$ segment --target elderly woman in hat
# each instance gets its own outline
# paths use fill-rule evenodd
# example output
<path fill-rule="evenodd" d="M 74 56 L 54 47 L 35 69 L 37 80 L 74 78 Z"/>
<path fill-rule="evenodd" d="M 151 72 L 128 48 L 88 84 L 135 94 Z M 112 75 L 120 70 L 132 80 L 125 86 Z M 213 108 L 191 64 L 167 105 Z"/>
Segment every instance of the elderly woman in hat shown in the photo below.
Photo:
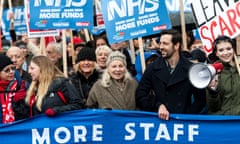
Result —
<path fill-rule="evenodd" d="M 15 66 L 9 57 L 8 57 L 4 55 L 0 54 L 0 106 L 0 115 L 1 119 L 4 124 L 13 122 L 17 120 L 26 118 L 29 116 L 29 112 L 26 105 L 25 104 L 24 100 L 26 96 L 26 82 L 20 79 L 18 80 L 15 79 Z"/>
<path fill-rule="evenodd" d="M 85 102 L 88 96 L 90 90 L 94 83 L 98 80 L 99 76 L 99 73 L 96 68 L 96 60 L 95 49 L 90 47 L 88 47 L 84 46 L 80 51 L 77 57 L 76 62 L 75 68 L 75 72 L 71 77 L 72 82 L 83 97 L 84 101 Z"/>
<path fill-rule="evenodd" d="M 96 82 L 93 86 L 89 94 L 89 96 L 87 100 L 87 106 L 91 108 L 116 109 L 129 110 L 134 110 L 136 109 L 135 98 L 135 91 L 137 87 L 137 82 L 131 75 L 128 71 L 126 67 L 126 58 L 122 53 L 118 51 L 113 51 L 108 57 L 107 64 L 106 62 L 107 67 L 104 71 L 101 79 Z"/>

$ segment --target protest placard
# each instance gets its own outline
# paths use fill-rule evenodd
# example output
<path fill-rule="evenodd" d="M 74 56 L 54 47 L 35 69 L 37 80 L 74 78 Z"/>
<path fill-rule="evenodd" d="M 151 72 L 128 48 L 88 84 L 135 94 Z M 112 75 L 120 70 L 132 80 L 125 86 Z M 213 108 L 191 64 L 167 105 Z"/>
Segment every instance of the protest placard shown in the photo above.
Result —
<path fill-rule="evenodd" d="M 212 46 L 214 39 L 215 39 L 220 35 L 226 35 L 232 37 L 230 38 L 235 38 L 240 32 L 240 3 L 239 1 L 227 0 L 216 0 L 212 1 L 204 0 L 194 0 L 191 4 L 192 10 L 197 23 L 198 29 L 201 39 L 203 42 L 205 51 L 208 53 L 212 52 L 213 44 Z"/>
<path fill-rule="evenodd" d="M 131 0 L 110 0 L 112 1 L 105 0 L 101 0 L 101 5 L 103 14 L 104 22 L 109 42 L 112 43 L 122 41 L 154 34 L 159 33 L 161 30 L 171 28 L 171 23 L 169 18 L 167 9 L 165 3 L 165 1 L 161 0 L 162 1 L 148 0 L 149 1 L 141 0 L 137 1 Z"/>

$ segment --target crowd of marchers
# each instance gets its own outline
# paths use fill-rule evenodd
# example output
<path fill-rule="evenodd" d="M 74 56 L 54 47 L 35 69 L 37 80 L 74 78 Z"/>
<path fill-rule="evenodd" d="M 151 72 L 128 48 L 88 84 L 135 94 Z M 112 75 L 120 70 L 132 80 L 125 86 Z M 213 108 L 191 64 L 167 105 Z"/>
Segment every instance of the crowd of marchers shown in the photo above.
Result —
<path fill-rule="evenodd" d="M 86 41 L 81 30 L 73 32 L 73 37 L 68 37 L 63 41 L 61 37 L 46 37 L 44 49 L 40 48 L 40 38 L 29 38 L 25 35 L 17 36 L 13 27 L 10 31 L 11 37 L 11 41 L 6 40 L 2 35 L 3 46 L 7 50 L 0 53 L 0 115 L 2 123 L 11 123 L 18 120 L 32 117 L 43 113 L 47 116 L 52 117 L 62 112 L 83 109 L 108 109 L 131 110 L 138 110 L 156 112 L 160 119 L 169 120 L 171 114 L 207 114 L 236 115 L 240 115 L 240 94 L 238 90 L 240 86 L 240 79 L 235 58 L 236 52 L 236 47 L 235 40 L 225 36 L 218 36 L 213 43 L 213 50 L 211 54 L 207 55 L 204 50 L 201 40 L 195 39 L 191 32 L 187 32 L 187 47 L 183 49 L 182 40 L 182 35 L 178 30 L 172 29 L 163 30 L 158 34 L 153 35 L 143 38 L 144 62 L 141 59 L 139 39 L 133 39 L 134 51 L 130 48 L 129 41 L 125 41 L 109 44 L 107 39 L 106 32 L 92 38 L 92 40 Z M 189 79 L 189 70 L 191 66 L 198 63 L 210 64 L 217 63 L 221 63 L 223 67 L 222 71 L 212 76 L 211 80 L 207 87 L 203 88 L 198 88 L 194 86 Z M 63 50 L 66 50 L 67 56 L 67 67 L 64 67 L 63 60 Z M 63 73 L 65 68 L 67 68 L 67 73 Z M 63 48 L 65 41 L 67 48 Z M 146 69 L 142 70 L 145 64 Z"/>

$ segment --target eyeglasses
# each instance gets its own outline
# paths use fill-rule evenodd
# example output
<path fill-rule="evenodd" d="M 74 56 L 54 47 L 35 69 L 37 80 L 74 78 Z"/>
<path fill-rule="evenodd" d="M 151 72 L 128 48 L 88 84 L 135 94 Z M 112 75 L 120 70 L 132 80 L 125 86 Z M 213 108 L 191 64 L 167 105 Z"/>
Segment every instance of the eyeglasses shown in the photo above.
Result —
<path fill-rule="evenodd" d="M 6 72 L 4 73 L 8 73 L 12 70 L 13 72 L 16 68 L 17 67 L 13 66 L 8 68 L 2 71 Z"/>

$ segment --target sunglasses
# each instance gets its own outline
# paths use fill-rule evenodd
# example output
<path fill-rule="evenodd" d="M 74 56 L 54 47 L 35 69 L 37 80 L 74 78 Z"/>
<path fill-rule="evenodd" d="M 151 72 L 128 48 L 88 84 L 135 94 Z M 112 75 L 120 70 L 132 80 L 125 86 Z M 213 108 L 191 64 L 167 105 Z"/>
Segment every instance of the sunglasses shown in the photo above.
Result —
<path fill-rule="evenodd" d="M 2 71 L 6 72 L 4 73 L 8 73 L 12 70 L 13 72 L 16 68 L 17 67 L 13 66 L 8 68 Z"/>

